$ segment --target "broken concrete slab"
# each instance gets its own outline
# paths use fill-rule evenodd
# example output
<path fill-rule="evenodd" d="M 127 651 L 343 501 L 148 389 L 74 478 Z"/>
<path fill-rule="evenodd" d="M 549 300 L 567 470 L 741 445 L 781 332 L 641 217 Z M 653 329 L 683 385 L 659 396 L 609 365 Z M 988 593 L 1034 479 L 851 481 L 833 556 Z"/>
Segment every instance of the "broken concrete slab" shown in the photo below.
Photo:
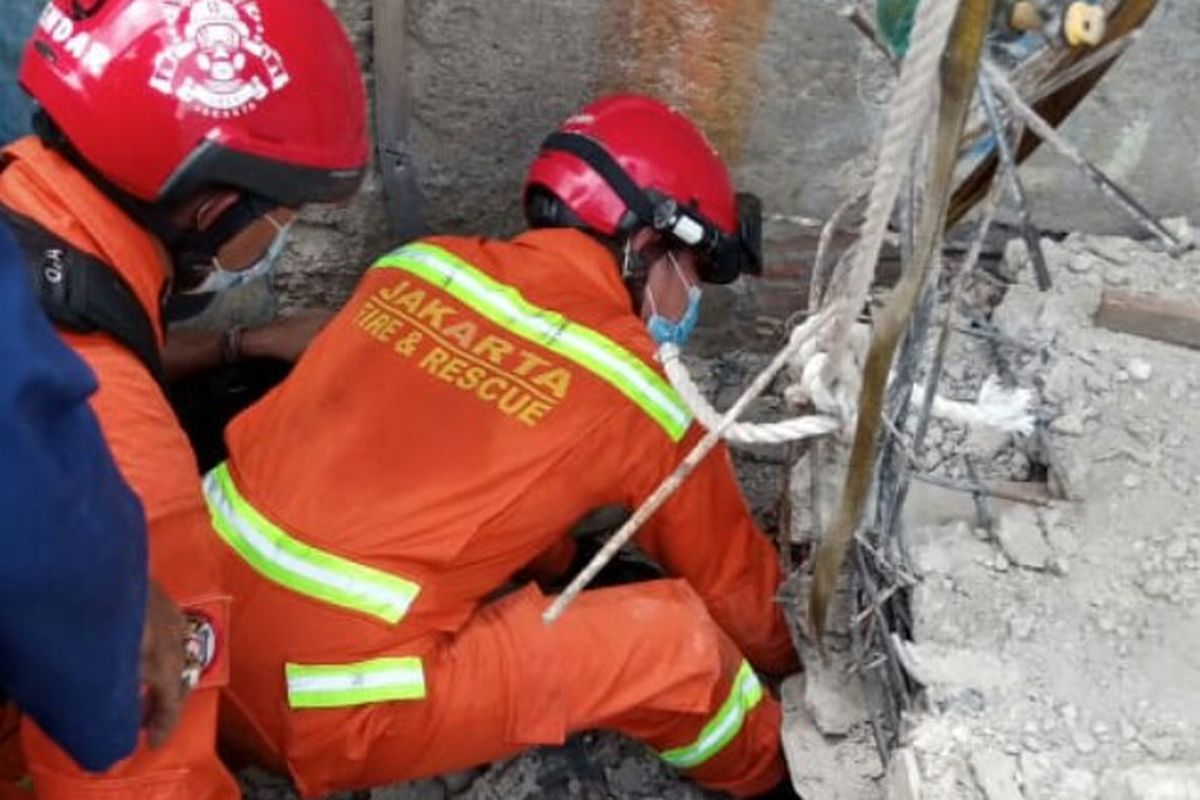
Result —
<path fill-rule="evenodd" d="M 922 781 L 920 767 L 915 753 L 911 747 L 903 747 L 894 753 L 888 769 L 886 791 L 885 796 L 886 800 L 922 800 Z"/>
<path fill-rule="evenodd" d="M 807 663 L 805 678 L 804 707 L 821 733 L 829 737 L 845 737 L 855 726 L 865 722 L 864 703 L 857 678 L 828 667 L 818 658 Z"/>
<path fill-rule="evenodd" d="M 997 751 L 987 750 L 973 753 L 970 759 L 972 770 L 977 786 L 987 800 L 1025 800 L 1020 788 L 1017 760 L 1011 756 Z"/>
<path fill-rule="evenodd" d="M 1101 777 L 1099 793 L 1100 800 L 1194 800 L 1200 797 L 1200 765 L 1145 764 L 1127 769 L 1106 771 Z"/>
<path fill-rule="evenodd" d="M 803 797 L 825 800 L 880 800 L 883 792 L 881 781 L 884 771 L 866 724 L 854 726 L 848 735 L 832 738 L 822 735 L 805 709 L 805 676 L 797 675 L 786 680 L 780 689 L 784 716 L 782 742 L 796 791 Z"/>
<path fill-rule="evenodd" d="M 963 518 L 945 525 L 919 527 L 911 531 L 918 569 L 922 575 L 943 575 L 954 574 L 968 564 L 982 563 L 990 558 L 993 551 L 987 544 L 979 539 Z M 972 510 L 964 508 L 961 513 L 964 518 Z M 969 506 L 969 496 L 956 495 L 967 500 Z"/>
<path fill-rule="evenodd" d="M 1007 510 L 1001 517 L 995 531 L 997 539 L 1004 553 L 1012 563 L 1020 567 L 1035 570 L 1048 570 L 1054 565 L 1054 554 L 1045 537 L 1036 511 L 1031 508 L 1018 506 Z"/>
<path fill-rule="evenodd" d="M 996 653 L 957 647 L 926 641 L 909 642 L 906 649 L 911 657 L 916 680 L 932 690 L 940 689 L 943 695 L 947 689 L 956 690 L 967 687 L 982 691 L 1010 686 L 1018 679 L 1018 674 L 1003 656 Z"/>

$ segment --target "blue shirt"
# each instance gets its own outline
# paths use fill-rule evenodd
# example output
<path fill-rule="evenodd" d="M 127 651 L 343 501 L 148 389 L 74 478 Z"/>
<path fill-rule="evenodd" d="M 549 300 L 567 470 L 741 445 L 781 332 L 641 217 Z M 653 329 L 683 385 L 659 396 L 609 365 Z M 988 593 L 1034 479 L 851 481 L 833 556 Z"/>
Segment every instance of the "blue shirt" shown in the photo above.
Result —
<path fill-rule="evenodd" d="M 6 227 L 0 222 L 0 687 L 86 770 L 101 771 L 133 752 L 140 724 L 139 654 L 147 590 L 146 525 L 141 505 L 120 476 L 87 401 L 98 385 L 90 370 L 56 335 L 33 295 L 20 252 Z"/>

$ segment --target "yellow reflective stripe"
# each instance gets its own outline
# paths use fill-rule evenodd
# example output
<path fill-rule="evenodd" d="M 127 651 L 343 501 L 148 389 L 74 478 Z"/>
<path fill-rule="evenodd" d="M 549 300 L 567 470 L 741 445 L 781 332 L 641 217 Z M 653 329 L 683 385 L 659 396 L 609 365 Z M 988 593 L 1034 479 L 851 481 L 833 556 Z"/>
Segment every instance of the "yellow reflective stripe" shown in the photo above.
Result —
<path fill-rule="evenodd" d="M 294 709 L 344 707 L 399 700 L 424 699 L 426 694 L 422 660 L 415 657 L 383 658 L 357 663 L 333 665 L 305 665 L 286 663 L 285 668 L 289 706 Z"/>
<path fill-rule="evenodd" d="M 380 260 L 374 267 L 403 269 L 444 290 L 486 318 L 515 334 L 557 353 L 580 365 L 611 385 L 636 404 L 661 426 L 673 441 L 680 441 L 691 423 L 691 414 L 671 386 L 642 360 L 602 334 L 569 320 L 561 314 L 532 305 L 514 288 L 500 283 L 452 253 L 429 244 L 417 243 L 403 247 Z"/>
<path fill-rule="evenodd" d="M 762 699 L 764 694 L 762 685 L 748 663 L 743 661 L 726 701 L 705 726 L 696 741 L 689 745 L 660 753 L 660 758 L 679 769 L 689 769 L 701 765 L 719 753 L 742 729 L 746 717 Z"/>
<path fill-rule="evenodd" d="M 253 508 L 240 494 L 229 473 L 227 463 L 222 463 L 205 476 L 203 486 L 214 528 L 224 541 L 263 577 L 300 594 L 337 606 L 372 616 L 392 624 L 400 621 L 420 592 L 420 587 L 414 583 L 320 550 L 290 536 Z"/>

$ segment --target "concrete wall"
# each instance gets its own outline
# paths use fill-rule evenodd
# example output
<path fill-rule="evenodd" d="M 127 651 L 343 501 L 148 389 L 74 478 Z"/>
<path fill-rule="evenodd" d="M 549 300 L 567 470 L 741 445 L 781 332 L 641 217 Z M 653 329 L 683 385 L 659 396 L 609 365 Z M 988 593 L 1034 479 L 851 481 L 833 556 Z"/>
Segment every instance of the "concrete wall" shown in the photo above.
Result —
<path fill-rule="evenodd" d="M 501 230 L 512 222 L 513 201 L 523 166 L 542 133 L 596 91 L 627 89 L 650 91 L 677 103 L 700 119 L 735 167 L 740 182 L 764 195 L 770 208 L 784 214 L 826 215 L 837 198 L 844 162 L 867 151 L 873 141 L 883 97 L 879 57 L 837 13 L 846 0 L 682 0 L 410 0 L 411 86 L 415 101 L 414 142 L 432 224 L 438 228 Z M 1163 0 L 1148 32 L 1068 128 L 1088 153 L 1136 189 L 1165 214 L 1200 213 L 1200 58 L 1200 4 L 1190 0 Z M 1043 155 L 1031 170 L 1030 180 L 1049 225 L 1105 228 L 1118 223 L 1058 159 Z"/>
<path fill-rule="evenodd" d="M 542 136 L 583 102 L 606 90 L 650 91 L 680 105 L 698 118 L 730 160 L 740 185 L 764 195 L 771 213 L 825 217 L 845 187 L 854 160 L 870 152 L 886 97 L 886 68 L 878 54 L 837 13 L 849 0 L 384 0 L 406 6 L 406 26 L 384 37 L 407 65 L 409 149 L 415 161 L 426 226 L 436 231 L 505 234 L 520 225 L 518 198 L 523 171 Z M 1163 215 L 1200 214 L 1200 1 L 1162 0 L 1145 36 L 1070 121 L 1067 130 L 1086 151 Z M 364 264 L 394 241 L 386 223 L 380 178 L 375 174 L 350 208 L 312 212 L 298 230 L 278 286 L 286 303 L 335 301 L 345 296 Z M 1129 229 L 1062 160 L 1043 152 L 1025 170 L 1040 222 L 1049 228 Z M 373 63 L 372 0 L 327 0 L 342 16 L 359 48 L 369 84 Z M 12 65 L 21 19 L 1 41 L 0 128 L 20 123 L 26 113 L 12 104 Z M 41 0 L 3 0 L 28 16 Z"/>
<path fill-rule="evenodd" d="M 518 224 L 517 203 L 523 171 L 542 136 L 586 100 L 605 91 L 636 90 L 655 94 L 676 103 L 697 117 L 737 169 L 739 181 L 764 193 L 774 208 L 787 213 L 816 214 L 831 206 L 837 167 L 867 146 L 876 109 L 859 104 L 858 72 L 869 47 L 834 13 L 844 0 L 739 0 L 508 0 L 502 3 L 473 0 L 409 0 L 412 85 L 414 99 L 413 140 L 432 227 L 460 230 L 505 231 Z"/>
<path fill-rule="evenodd" d="M 438 231 L 505 234 L 520 226 L 518 200 L 522 174 L 541 137 L 576 107 L 599 92 L 626 89 L 653 92 L 682 106 L 699 118 L 731 162 L 740 185 L 764 195 L 770 212 L 823 218 L 836 202 L 854 165 L 872 146 L 886 98 L 886 69 L 877 53 L 838 14 L 843 0 L 407 0 L 407 30 L 389 35 L 395 46 L 406 48 L 411 106 L 409 146 L 415 158 L 426 226 Z M 1126 182 L 1160 214 L 1200 216 L 1200 15 L 1196 0 L 1162 0 L 1146 35 L 1072 120 L 1067 130 L 1089 155 Z M 313 231 L 301 232 L 293 261 L 300 275 L 335 275 L 335 285 L 358 270 L 357 260 L 386 245 L 389 238 L 375 206 L 381 188 L 376 182 L 351 212 L 323 213 Z M 1042 153 L 1026 170 L 1040 222 L 1047 227 L 1107 230 L 1129 227 L 1058 158 Z M 368 51 L 371 0 L 337 0 L 336 5 Z M 297 288 L 298 277 L 286 277 L 284 292 Z"/>
<path fill-rule="evenodd" d="M 0 142 L 7 142 L 27 133 L 31 103 L 18 86 L 16 78 L 23 46 L 33 28 L 42 4 L 36 0 L 7 0 L 4 9 L 4 24 L 0 26 Z"/>

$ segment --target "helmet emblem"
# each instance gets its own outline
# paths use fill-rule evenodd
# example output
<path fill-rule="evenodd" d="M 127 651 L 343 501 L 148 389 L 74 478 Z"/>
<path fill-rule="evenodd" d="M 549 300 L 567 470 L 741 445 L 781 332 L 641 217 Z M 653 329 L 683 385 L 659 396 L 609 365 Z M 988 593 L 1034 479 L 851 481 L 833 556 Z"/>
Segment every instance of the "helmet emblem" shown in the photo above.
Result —
<path fill-rule="evenodd" d="M 174 96 L 200 113 L 218 119 L 236 117 L 251 112 L 270 94 L 285 87 L 290 79 L 278 52 L 266 41 L 260 8 L 256 0 L 167 0 L 163 5 L 170 32 L 170 43 L 156 58 L 150 86 L 163 94 Z"/>

